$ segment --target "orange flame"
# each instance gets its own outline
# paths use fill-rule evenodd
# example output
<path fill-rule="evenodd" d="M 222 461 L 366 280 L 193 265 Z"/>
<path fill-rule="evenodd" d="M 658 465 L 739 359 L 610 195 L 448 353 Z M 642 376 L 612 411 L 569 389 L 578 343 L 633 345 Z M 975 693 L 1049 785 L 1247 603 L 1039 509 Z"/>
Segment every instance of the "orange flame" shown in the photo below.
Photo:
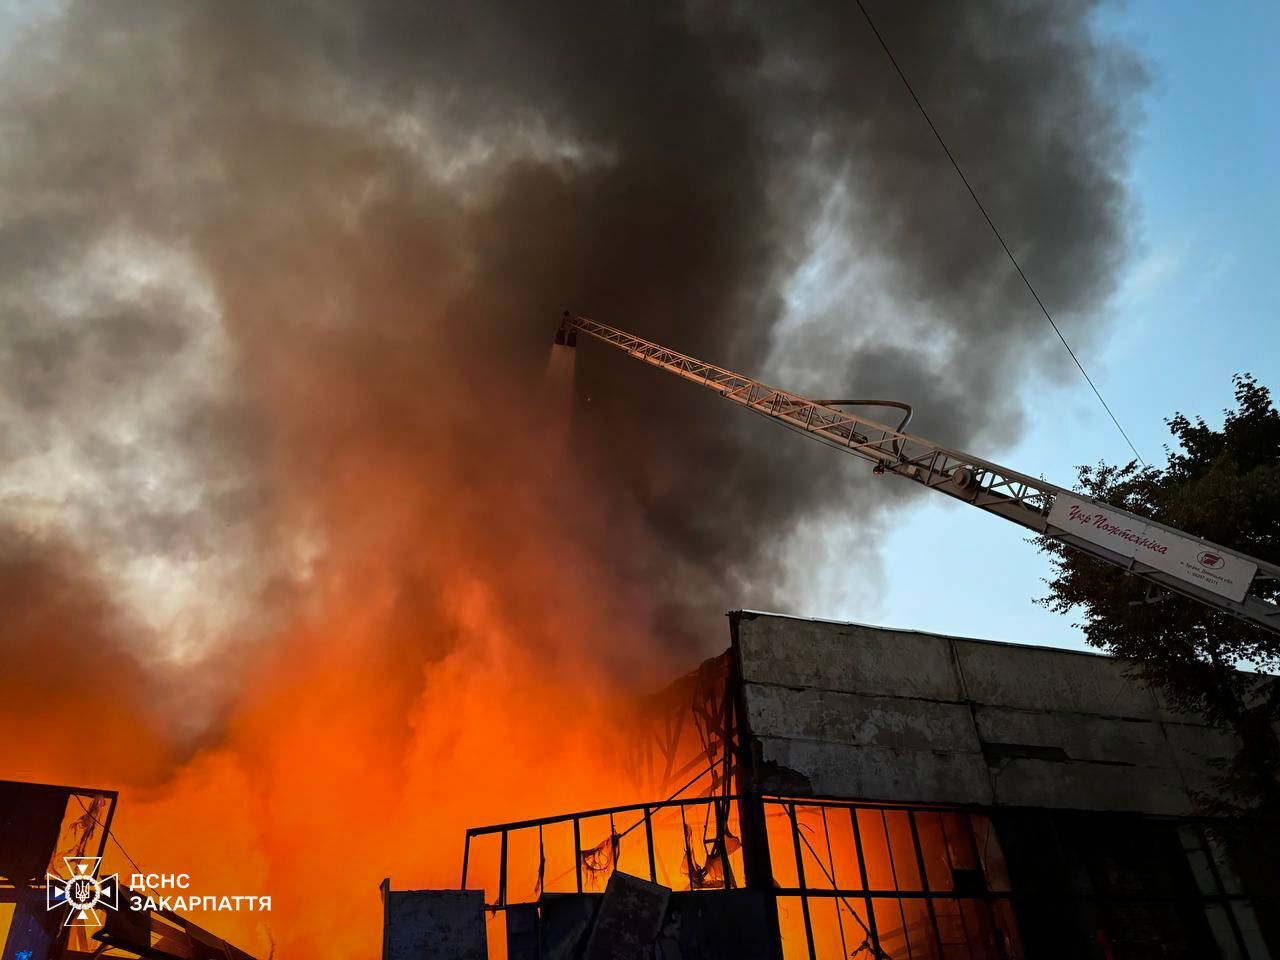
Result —
<path fill-rule="evenodd" d="M 395 888 L 457 887 L 465 827 L 652 798 L 636 796 L 623 764 L 627 698 L 679 670 L 650 635 L 648 600 L 640 586 L 611 579 L 599 559 L 613 549 L 638 547 L 634 525 L 613 506 L 597 505 L 559 457 L 551 424 L 526 410 L 515 429 L 489 422 L 501 442 L 488 443 L 475 420 L 441 429 L 440 417 L 390 428 L 340 368 L 290 368 L 288 378 L 264 360 L 279 406 L 281 529 L 306 532 L 315 546 L 312 567 L 265 632 L 228 645 L 201 664 L 196 679 L 185 678 L 177 709 L 154 710 L 131 658 L 104 642 L 89 655 L 90 672 L 76 670 L 77 634 L 103 618 L 97 609 L 74 612 L 39 638 L 46 656 L 64 657 L 65 671 L 38 677 L 40 696 L 0 703 L 6 737 L 5 775 L 122 790 L 114 832 L 145 871 L 191 874 L 191 893 L 270 895 L 272 912 L 190 913 L 192 919 L 257 955 L 285 960 L 377 956 L 380 942 L 379 881 L 389 875 Z M 221 723 L 192 749 L 181 727 L 207 687 L 228 701 Z M 103 717 L 98 737 L 79 743 L 41 733 L 85 714 Z M 128 875 L 132 864 L 112 847 L 107 867 Z M 19 669 L 37 675 L 39 659 L 28 650 Z M 3 686 L 23 686 L 16 672 Z"/>

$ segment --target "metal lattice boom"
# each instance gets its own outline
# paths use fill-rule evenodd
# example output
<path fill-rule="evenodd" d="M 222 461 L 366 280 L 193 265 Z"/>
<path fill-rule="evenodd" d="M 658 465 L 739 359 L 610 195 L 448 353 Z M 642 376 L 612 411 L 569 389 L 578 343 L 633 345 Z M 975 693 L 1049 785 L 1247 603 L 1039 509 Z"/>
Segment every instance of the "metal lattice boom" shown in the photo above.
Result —
<path fill-rule="evenodd" d="M 573 347 L 580 332 L 621 350 L 635 358 L 711 390 L 736 403 L 876 465 L 877 471 L 891 472 L 1074 547 L 1167 590 L 1188 596 L 1216 609 L 1272 631 L 1280 632 L 1280 607 L 1272 597 L 1280 580 L 1280 567 L 1105 504 L 1096 504 L 1112 513 L 1257 565 L 1257 571 L 1244 599 L 1237 601 L 1111 550 L 1050 522 L 1049 515 L 1057 496 L 1064 495 L 1088 501 L 1076 493 L 960 451 L 949 449 L 851 412 L 786 391 L 686 355 L 583 316 L 565 314 L 555 342 Z"/>

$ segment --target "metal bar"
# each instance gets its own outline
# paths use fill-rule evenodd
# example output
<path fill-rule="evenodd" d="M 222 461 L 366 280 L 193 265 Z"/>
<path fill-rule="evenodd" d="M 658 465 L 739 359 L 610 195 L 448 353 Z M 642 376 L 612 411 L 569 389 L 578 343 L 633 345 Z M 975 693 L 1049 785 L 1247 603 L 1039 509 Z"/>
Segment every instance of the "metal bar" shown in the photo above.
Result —
<path fill-rule="evenodd" d="M 465 890 L 466 888 L 468 871 L 470 847 L 472 838 L 471 832 L 467 831 L 464 847 L 464 855 L 463 859 L 460 885 L 459 890 Z"/>
<path fill-rule="evenodd" d="M 728 822 L 727 802 L 716 800 L 713 804 L 717 822 L 717 835 L 720 846 L 720 852 L 722 867 L 722 879 L 724 889 L 728 890 L 733 888 L 732 875 L 727 846 Z"/>
<path fill-rule="evenodd" d="M 975 940 L 971 934 L 969 928 L 969 923 L 965 916 L 964 905 L 967 899 L 956 899 L 957 910 L 960 916 L 961 928 L 965 943 L 966 948 L 966 952 L 970 958 L 973 956 L 973 951 Z"/>
<path fill-rule="evenodd" d="M 969 854 L 973 859 L 974 867 L 983 879 L 983 887 L 987 887 L 987 874 L 983 867 L 982 859 L 978 854 L 978 842 L 973 835 L 973 824 L 969 822 L 969 818 L 957 814 L 942 814 L 942 835 L 947 845 L 947 860 L 951 868 L 952 886 L 955 886 L 955 863 L 951 863 L 952 832 L 947 827 L 947 820 L 953 817 L 960 820 L 960 831 L 969 845 Z M 965 946 L 969 951 L 969 955 L 973 956 L 976 933 L 969 933 L 969 921 L 964 914 L 964 902 L 960 902 L 960 926 L 964 931 Z M 959 844 L 955 845 L 959 850 Z"/>
<path fill-rule="evenodd" d="M 1157 895 L 1149 892 L 1127 893 L 1085 894 L 1058 891 L 1025 893 L 1005 891 L 987 894 L 965 895 L 952 892 L 936 892 L 881 890 L 864 890 L 785 887 L 777 887 L 770 891 L 770 896 L 798 898 L 804 896 L 815 898 L 861 899 L 865 896 L 881 899 L 908 901 L 920 900 L 977 901 L 993 903 L 999 901 L 1033 901 L 1109 903 L 1148 903 L 1179 904 L 1196 910 L 1206 904 L 1251 904 L 1250 897 L 1245 895 Z M 497 910 L 520 906 L 520 903 L 498 904 L 486 904 L 486 909 Z M 711 888 L 708 893 L 720 888 Z M 168 914 L 180 919 L 176 914 Z"/>
<path fill-rule="evenodd" d="M 686 874 L 689 881 L 689 889 L 694 890 L 693 879 L 693 873 L 692 850 L 690 840 L 690 833 L 686 819 L 684 806 L 680 810 L 682 829 L 682 838 L 685 854 L 684 858 L 685 862 Z"/>
<path fill-rule="evenodd" d="M 970 803 L 945 804 L 921 802 L 917 803 L 859 800 L 834 797 L 796 797 L 790 793 L 760 793 L 756 799 L 782 805 L 794 801 L 802 803 L 806 806 L 819 806 L 864 809 L 876 811 L 911 810 L 922 812 L 964 812 L 988 815 L 997 809 L 989 805 Z M 705 805 L 711 799 L 706 796 L 688 798 L 677 798 L 559 814 L 547 817 L 514 822 L 468 827 L 466 833 L 475 836 L 499 832 L 504 829 L 512 831 L 523 828 L 568 821 L 576 817 L 587 818 L 631 811 L 656 810 L 667 807 Z M 1175 817 L 1156 817 L 1155 820 L 1211 826 L 1218 822 L 1215 818 L 1201 816 Z M 732 794 L 721 799 L 736 800 L 746 799 L 744 795 Z"/>
<path fill-rule="evenodd" d="M 880 814 L 881 828 L 884 836 L 886 848 L 888 855 L 892 881 L 894 885 L 894 889 L 901 889 L 901 883 L 898 877 L 892 841 L 887 826 L 887 811 L 881 810 Z"/>
<path fill-rule="evenodd" d="M 886 850 L 888 854 L 894 888 L 900 890 L 901 884 L 897 873 L 892 841 L 887 826 L 887 811 L 882 809 L 880 813 L 881 826 L 885 840 Z M 904 940 L 907 944 L 908 960 L 913 960 L 914 954 L 911 945 L 910 938 L 907 932 L 908 926 L 902 902 L 900 898 L 897 902 L 897 906 L 902 926 Z"/>
<path fill-rule="evenodd" d="M 1147 891 L 1129 893 L 1111 892 L 1104 894 L 1084 894 L 1067 891 L 1031 892 L 1003 891 L 984 894 L 962 894 L 951 891 L 927 891 L 869 890 L 780 887 L 773 889 L 778 896 L 799 896 L 803 893 L 812 898 L 822 897 L 857 898 L 867 895 L 879 899 L 924 900 L 1053 900 L 1197 904 L 1204 903 L 1246 903 L 1250 901 L 1249 895 L 1181 895 L 1157 894 Z"/>
<path fill-rule="evenodd" d="M 702 805 L 708 802 L 707 796 L 686 798 L 672 798 L 662 801 L 632 804 L 552 815 L 548 817 L 469 827 L 466 835 L 474 837 L 565 822 L 578 818 L 589 818 L 629 812 L 640 812 L 680 806 Z M 877 810 L 960 810 L 984 813 L 991 808 L 973 804 L 941 805 L 874 802 L 829 798 L 805 798 L 805 805 L 855 808 Z M 785 803 L 791 797 L 781 794 L 762 794 L 753 799 Z M 723 795 L 722 800 L 740 801 L 754 798 L 744 793 Z"/>
<path fill-rule="evenodd" d="M 1218 893 L 1227 896 L 1225 886 L 1215 858 L 1214 851 L 1208 840 L 1208 836 L 1201 825 L 1196 824 L 1195 832 L 1205 856 Z M 1249 955 L 1240 926 L 1231 905 L 1228 903 L 1223 906 L 1241 957 L 1247 958 Z"/>
<path fill-rule="evenodd" d="M 118 795 L 114 792 L 110 792 L 109 794 L 103 793 L 98 794 L 103 796 L 110 795 L 110 801 L 105 819 L 102 824 L 102 836 L 99 842 L 98 856 L 102 859 L 105 855 L 107 841 L 110 836 L 111 827 L 113 822 Z"/>
<path fill-rule="evenodd" d="M 650 874 L 650 881 L 657 883 L 654 845 L 651 814 L 650 809 L 647 806 L 644 811 L 644 817 L 648 858 Z"/>
<path fill-rule="evenodd" d="M 808 902 L 807 887 L 804 875 L 803 856 L 800 843 L 799 830 L 795 803 L 789 803 L 788 810 L 791 824 L 794 853 L 796 858 L 797 876 L 800 889 L 800 897 L 805 928 L 809 960 L 816 960 L 815 942 L 813 937 L 812 924 Z"/>
<path fill-rule="evenodd" d="M 825 807 L 819 807 L 823 822 L 828 858 L 828 863 L 831 873 L 832 886 L 836 887 L 836 870 L 830 835 L 830 831 Z M 838 901 L 836 907 L 837 921 L 842 951 L 840 956 L 847 957 L 849 953 L 844 931 L 842 915 L 840 911 L 840 906 L 843 901 Z"/>
<path fill-rule="evenodd" d="M 863 889 L 863 898 L 867 914 L 867 921 L 871 938 L 871 945 L 878 950 L 880 945 L 874 909 L 869 889 L 869 881 L 866 866 L 860 828 L 857 819 L 857 807 L 850 807 L 849 812 L 859 866 L 859 873 Z"/>
<path fill-rule="evenodd" d="M 573 829 L 575 852 L 575 866 L 577 891 L 580 895 L 583 891 L 582 860 L 580 825 L 579 817 L 573 816 Z"/>
<path fill-rule="evenodd" d="M 983 879 L 984 887 L 986 886 L 986 870 L 985 863 L 978 845 L 976 834 L 974 830 L 971 816 L 963 815 L 958 810 L 954 815 L 961 820 L 964 836 L 968 843 L 969 850 L 972 860 Z"/>
<path fill-rule="evenodd" d="M 539 861 L 537 875 L 536 891 L 540 897 L 545 891 L 545 870 L 546 862 L 543 827 L 539 826 L 538 831 L 538 843 Z"/>
<path fill-rule="evenodd" d="M 500 865 L 499 886 L 499 903 L 505 905 L 507 901 L 507 870 L 508 848 L 508 831 L 503 831 L 501 835 Z"/>
<path fill-rule="evenodd" d="M 39 784 L 42 788 L 53 791 L 63 792 L 69 794 L 77 794 L 85 796 L 103 796 L 110 797 L 113 801 L 118 799 L 120 791 L 93 787 L 76 786 L 65 784 Z M 0 785 L 15 785 L 28 786 L 29 782 L 0 778 Z"/>
<path fill-rule="evenodd" d="M 617 833 L 613 815 L 612 812 L 609 816 L 610 837 L 609 835 L 610 865 L 610 873 L 611 875 L 617 871 L 617 861 L 620 854 L 620 837 Z"/>
<path fill-rule="evenodd" d="M 705 804 L 708 798 L 704 796 L 688 798 L 672 798 L 658 802 L 638 803 L 560 814 L 547 817 L 472 827 L 468 828 L 468 833 L 476 836 L 495 833 L 499 833 L 504 830 L 513 831 L 520 829 L 568 821 L 629 812 L 642 812 L 647 807 L 652 809 Z M 728 800 L 741 800 L 739 795 L 730 795 L 722 798 Z"/>
<path fill-rule="evenodd" d="M 926 894 L 930 893 L 926 864 L 923 857 L 914 811 L 908 811 L 908 815 L 912 839 L 916 856 L 922 890 Z M 943 956 L 940 934 L 931 897 L 925 900 L 939 958 Z"/>

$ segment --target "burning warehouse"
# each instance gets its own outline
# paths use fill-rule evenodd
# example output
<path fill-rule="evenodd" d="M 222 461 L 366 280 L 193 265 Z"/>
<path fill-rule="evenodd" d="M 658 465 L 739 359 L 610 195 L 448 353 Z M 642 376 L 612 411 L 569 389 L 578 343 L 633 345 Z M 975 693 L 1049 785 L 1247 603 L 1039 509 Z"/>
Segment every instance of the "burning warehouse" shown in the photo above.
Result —
<path fill-rule="evenodd" d="M 904 957 L 1079 955 L 1107 960 L 1191 951 L 1231 958 L 1265 956 L 1271 883 L 1208 786 L 1251 749 L 1272 825 L 1280 823 L 1280 705 L 1194 721 L 1187 694 L 1135 687 L 1112 660 L 741 613 L 726 656 L 718 614 L 732 606 L 810 611 L 947 632 L 1084 643 L 1150 664 L 1189 646 L 1192 665 L 1280 672 L 1279 419 L 1263 386 L 1277 377 L 1270 241 L 1275 177 L 1267 125 L 1242 89 L 1274 70 L 1274 48 L 1248 18 L 1150 0 L 874 0 L 828 4 L 478 0 L 115 0 L 0 0 L 0 908 L 7 960 L 43 960 L 44 953 L 335 960 L 386 954 L 619 953 Z M 194 909 L 180 886 L 127 913 L 64 860 L 99 859 L 103 876 L 190 878 L 200 896 L 269 895 L 272 913 Z M 1029 603 L 1066 556 L 1082 562 L 1053 597 L 1087 622 L 1083 631 Z M 53 914 L 101 893 L 103 927 L 62 934 Z M 1159 416 L 1185 409 L 1167 465 L 1141 466 L 1167 437 Z M 1241 409 L 1209 425 L 1233 375 L 1258 365 L 1236 384 Z M 1108 465 L 1070 488 L 1045 482 L 1102 457 Z M 1218 54 L 1222 88 L 1207 96 L 1202 46 Z M 1149 64 L 1185 74 L 1154 97 Z M 711 657 L 642 712 L 633 703 Z M 1007 536 L 1037 536 L 1048 559 Z M 1219 226 L 1189 219 L 1188 197 Z M 1027 473 L 994 462 L 1017 450 Z"/>
<path fill-rule="evenodd" d="M 626 742 L 633 802 L 467 829 L 455 889 L 401 890 L 382 882 L 383 960 L 594 960 L 629 957 L 692 960 L 809 960 L 842 957 L 993 960 L 1206 956 L 1260 960 L 1276 955 L 1280 899 L 1273 864 L 1261 862 L 1241 822 L 1202 815 L 1233 738 L 1134 679 L 1127 663 L 1097 655 L 737 610 L 729 615 L 730 648 L 637 705 Z M 129 908 L 136 891 L 101 880 L 92 923 L 70 923 L 62 864 L 105 856 L 117 799 L 112 791 L 0 782 L 0 941 L 3 960 L 142 957 L 158 960 L 248 960 L 248 954 L 171 910 Z"/>
<path fill-rule="evenodd" d="M 556 960 L 638 957 L 814 960 L 841 957 L 994 960 L 1029 958 L 1218 957 L 1264 960 L 1276 954 L 1280 906 L 1273 865 L 1261 861 L 1239 822 L 1198 814 L 1234 744 L 1229 734 L 1169 705 L 1157 691 L 1133 680 L 1125 663 L 1098 655 L 741 611 L 729 615 L 731 647 L 650 701 L 648 733 L 631 758 L 653 791 L 643 802 L 468 829 L 458 891 L 397 891 L 384 883 L 384 960 L 493 958 Z"/>

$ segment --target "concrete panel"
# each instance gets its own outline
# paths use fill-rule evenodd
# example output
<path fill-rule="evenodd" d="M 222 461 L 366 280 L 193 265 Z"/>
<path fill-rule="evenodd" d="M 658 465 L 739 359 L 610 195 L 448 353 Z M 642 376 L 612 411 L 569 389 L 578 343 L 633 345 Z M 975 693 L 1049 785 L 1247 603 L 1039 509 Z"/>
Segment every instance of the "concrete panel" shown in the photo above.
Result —
<path fill-rule="evenodd" d="M 958 701 L 962 698 L 947 639 L 931 635 L 877 630 L 873 628 L 763 616 L 744 615 L 738 627 L 744 680 L 796 687 L 812 687 L 857 693 Z"/>
<path fill-rule="evenodd" d="M 771 960 L 774 935 L 771 929 L 769 905 L 763 891 L 749 890 L 728 890 L 672 893 L 667 921 L 659 945 L 660 957 L 686 960 Z"/>
<path fill-rule="evenodd" d="M 541 960 L 579 960 L 583 947 L 593 925 L 602 898 L 601 894 L 544 894 L 539 899 Z"/>
<path fill-rule="evenodd" d="M 1161 815 L 1189 815 L 1192 811 L 1192 805 L 1177 770 L 1083 762 L 1057 762 L 1032 759 L 1010 759 L 993 769 L 994 802 L 999 805 L 1044 807 L 1066 809 L 1139 812 Z"/>
<path fill-rule="evenodd" d="M 538 909 L 536 903 L 510 905 L 506 912 L 507 960 L 540 960 L 539 927 Z"/>
<path fill-rule="evenodd" d="M 876 800 L 898 800 L 920 802 L 989 803 L 993 801 L 987 766 L 981 753 L 900 750 L 883 746 L 860 746 L 761 737 L 761 753 L 767 772 L 762 785 L 766 791 L 805 793 L 813 796 Z"/>
<path fill-rule="evenodd" d="M 1214 791 L 1215 759 L 1232 756 L 1235 738 L 1173 711 L 1121 661 L 1091 654 L 745 613 L 737 624 L 748 724 L 762 747 L 764 789 L 795 794 L 903 802 L 999 803 L 1062 808 L 1184 814 L 1192 810 L 1191 794 Z"/>
<path fill-rule="evenodd" d="M 1151 721 L 1130 720 L 1075 714 L 1020 710 L 988 706 L 975 706 L 974 713 L 979 736 L 986 743 L 1060 747 L 1069 759 L 1174 769 L 1177 765 L 1159 724 Z"/>
<path fill-rule="evenodd" d="M 610 875 L 582 960 L 645 960 L 653 955 L 652 946 L 662 928 L 671 892 L 669 888 L 635 876 L 616 871 Z"/>
<path fill-rule="evenodd" d="M 483 900 L 483 891 L 384 891 L 383 960 L 486 960 L 487 955 Z"/>
<path fill-rule="evenodd" d="M 905 751 L 981 752 L 969 710 L 965 705 L 933 701 L 866 696 L 825 690 L 779 687 L 752 683 L 745 689 L 749 726 L 755 735 L 865 746 L 872 745 L 890 746 Z"/>
<path fill-rule="evenodd" d="M 1149 688 L 1125 674 L 1124 663 L 1106 658 L 1061 651 L 968 641 L 954 641 L 969 698 L 980 703 L 1027 709 L 1091 714 L 1121 718 L 1159 719 L 1160 709 Z"/>

